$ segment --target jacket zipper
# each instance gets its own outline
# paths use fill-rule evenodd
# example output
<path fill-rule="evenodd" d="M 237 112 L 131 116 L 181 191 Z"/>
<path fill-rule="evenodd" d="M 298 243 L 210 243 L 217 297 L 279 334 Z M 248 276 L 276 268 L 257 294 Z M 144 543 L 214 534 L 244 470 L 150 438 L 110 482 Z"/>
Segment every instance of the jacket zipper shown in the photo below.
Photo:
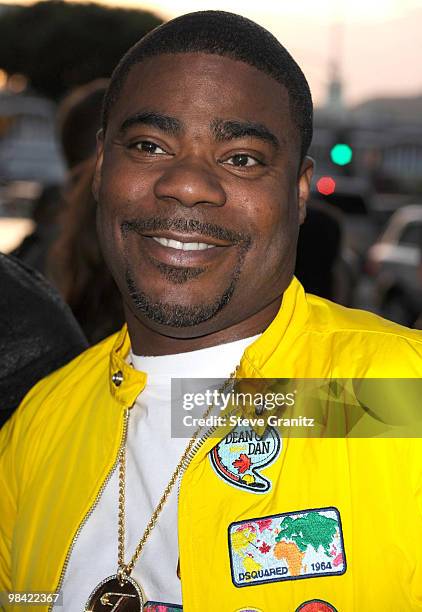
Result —
<path fill-rule="evenodd" d="M 187 469 L 195 456 L 199 450 L 208 439 L 215 431 L 219 429 L 219 425 L 215 425 L 211 427 L 199 438 L 197 440 L 188 454 L 182 467 L 178 480 L 178 499 L 179 501 L 181 482 L 182 478 Z M 230 416 L 236 410 L 233 410 L 225 416 Z M 216 445 L 218 442 L 216 440 Z"/>
<path fill-rule="evenodd" d="M 57 586 L 55 590 L 56 593 L 60 591 L 73 549 L 76 541 L 79 536 L 82 529 L 92 514 L 102 494 L 112 475 L 116 469 L 118 464 L 120 455 L 125 444 L 126 444 L 127 430 L 129 414 L 129 409 L 126 407 L 124 415 L 123 429 L 122 436 L 116 459 L 112 467 L 108 473 L 100 488 L 92 505 L 81 522 L 72 540 L 65 559 Z M 54 603 L 48 607 L 48 612 L 52 612 Z"/>
<path fill-rule="evenodd" d="M 188 454 L 184 462 L 179 476 L 178 483 L 178 498 L 179 498 L 181 482 L 183 475 L 186 471 L 194 457 L 202 446 L 207 440 L 218 428 L 217 426 L 213 426 L 205 432 L 203 436 L 197 440 Z"/>

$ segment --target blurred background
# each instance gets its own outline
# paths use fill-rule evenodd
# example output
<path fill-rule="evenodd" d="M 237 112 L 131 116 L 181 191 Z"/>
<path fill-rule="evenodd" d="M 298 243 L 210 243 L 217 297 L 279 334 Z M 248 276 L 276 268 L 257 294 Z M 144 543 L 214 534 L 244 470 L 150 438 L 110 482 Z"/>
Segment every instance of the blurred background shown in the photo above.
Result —
<path fill-rule="evenodd" d="M 95 208 L 90 189 L 101 102 L 107 80 L 120 57 L 141 36 L 165 20 L 192 10 L 222 9 L 243 14 L 269 29 L 290 51 L 309 79 L 315 105 L 315 133 L 310 153 L 317 163 L 308 217 L 300 232 L 296 272 L 307 290 L 348 306 L 368 309 L 407 326 L 422 328 L 422 69 L 422 0 L 333 1 L 323 0 L 241 2 L 184 0 L 105 0 L 92 3 L 59 0 L 38 2 L 0 2 L 0 251 L 11 253 L 42 272 L 61 292 L 92 343 L 118 328 L 123 319 L 118 293 L 104 265 L 95 235 Z"/>

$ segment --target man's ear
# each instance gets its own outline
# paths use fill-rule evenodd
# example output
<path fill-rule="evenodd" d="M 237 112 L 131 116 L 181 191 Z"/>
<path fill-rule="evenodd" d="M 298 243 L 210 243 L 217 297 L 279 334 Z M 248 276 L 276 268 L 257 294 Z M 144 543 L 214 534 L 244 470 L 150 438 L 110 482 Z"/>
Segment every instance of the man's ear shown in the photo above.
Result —
<path fill-rule="evenodd" d="M 299 222 L 300 226 L 304 222 L 306 215 L 306 205 L 308 198 L 309 200 L 311 181 L 313 175 L 315 164 L 314 160 L 309 156 L 305 156 L 300 169 L 298 179 L 298 196 L 299 218 Z"/>
<path fill-rule="evenodd" d="M 102 129 L 97 132 L 96 139 L 97 142 L 96 147 L 96 162 L 95 169 L 92 186 L 92 193 L 97 203 L 98 203 L 100 187 L 101 179 L 101 173 L 103 160 L 104 148 L 104 133 Z"/>

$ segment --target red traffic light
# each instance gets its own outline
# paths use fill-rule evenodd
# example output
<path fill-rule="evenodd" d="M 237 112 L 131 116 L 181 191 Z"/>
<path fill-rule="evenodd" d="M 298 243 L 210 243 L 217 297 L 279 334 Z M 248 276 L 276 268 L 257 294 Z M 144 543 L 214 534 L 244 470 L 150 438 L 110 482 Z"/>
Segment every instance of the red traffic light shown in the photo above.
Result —
<path fill-rule="evenodd" d="M 316 182 L 316 187 L 319 193 L 327 196 L 332 194 L 335 192 L 336 184 L 335 180 L 329 176 L 323 176 Z"/>

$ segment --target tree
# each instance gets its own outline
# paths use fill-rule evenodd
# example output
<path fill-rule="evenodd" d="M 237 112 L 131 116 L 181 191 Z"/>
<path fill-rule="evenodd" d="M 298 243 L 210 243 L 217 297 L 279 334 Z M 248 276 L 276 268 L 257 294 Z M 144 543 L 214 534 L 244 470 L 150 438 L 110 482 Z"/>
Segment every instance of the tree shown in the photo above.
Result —
<path fill-rule="evenodd" d="M 31 87 L 40 94 L 55 99 L 62 97 L 68 90 L 97 78 L 109 76 L 122 55 L 140 38 L 162 22 L 158 17 L 148 11 L 123 9 L 113 9 L 94 4 L 83 4 L 69 3 L 62 0 L 48 0 L 26 7 L 16 6 L 0 15 L 0 67 L 9 74 L 22 73 L 29 79 Z"/>

